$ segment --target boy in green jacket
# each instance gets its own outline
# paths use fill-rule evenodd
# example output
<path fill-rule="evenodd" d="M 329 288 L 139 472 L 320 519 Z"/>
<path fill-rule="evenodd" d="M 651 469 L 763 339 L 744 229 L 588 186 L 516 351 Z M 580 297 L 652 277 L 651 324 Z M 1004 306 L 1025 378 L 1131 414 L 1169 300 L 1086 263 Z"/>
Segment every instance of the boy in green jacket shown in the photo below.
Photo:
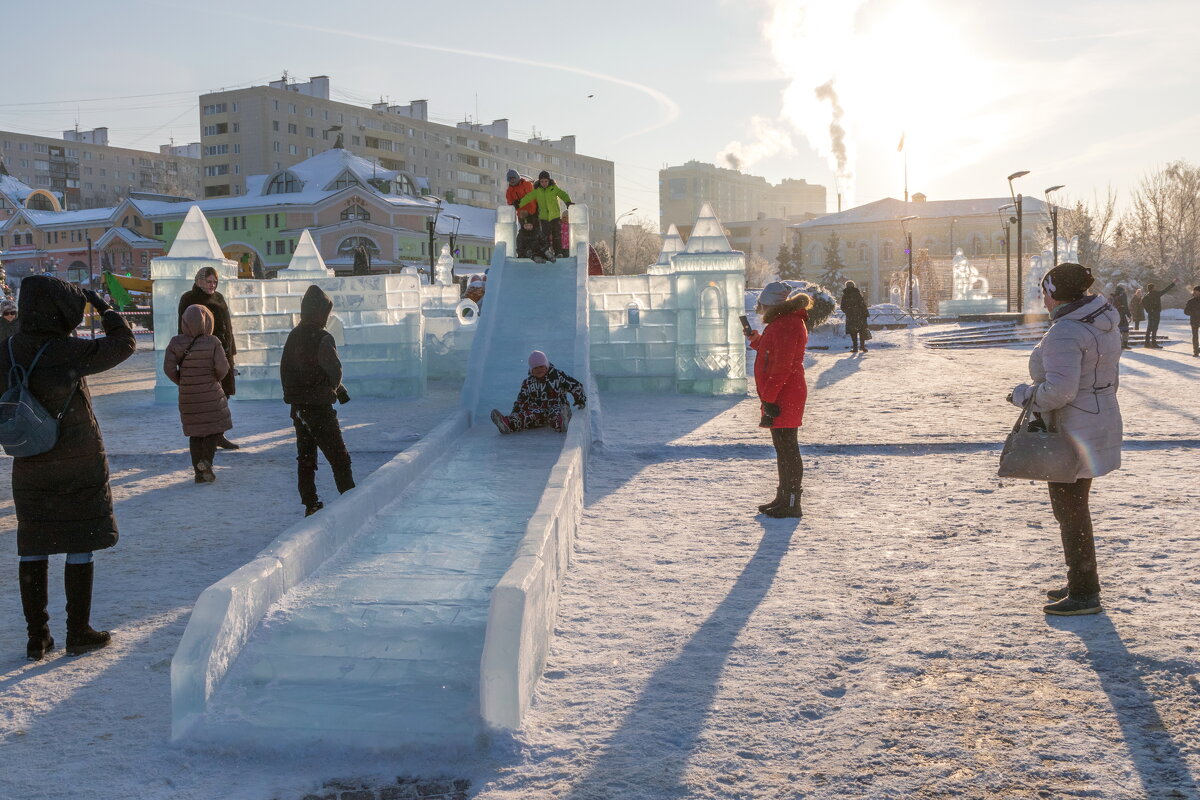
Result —
<path fill-rule="evenodd" d="M 562 226 L 559 199 L 569 208 L 573 203 L 568 194 L 552 180 L 548 171 L 542 170 L 533 189 L 522 197 L 518 209 L 522 208 L 531 203 L 536 203 L 539 230 L 539 234 L 547 256 L 552 262 L 557 256 L 566 257 L 570 254 L 562 244 Z"/>

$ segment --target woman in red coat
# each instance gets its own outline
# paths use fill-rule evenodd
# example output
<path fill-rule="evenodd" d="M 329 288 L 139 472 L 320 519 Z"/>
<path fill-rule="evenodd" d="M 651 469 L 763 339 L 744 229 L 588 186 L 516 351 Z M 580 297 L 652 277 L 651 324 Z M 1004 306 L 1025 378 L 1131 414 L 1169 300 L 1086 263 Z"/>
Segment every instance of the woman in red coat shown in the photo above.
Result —
<path fill-rule="evenodd" d="M 762 411 L 760 427 L 770 428 L 777 457 L 779 484 L 775 500 L 758 507 L 767 516 L 782 518 L 802 516 L 801 504 L 803 465 L 797 438 L 797 429 L 801 425 L 807 392 L 803 365 L 808 336 L 806 311 L 813 304 L 810 296 L 778 281 L 767 285 L 759 295 L 757 311 L 767 325 L 763 333 L 752 332 L 750 345 L 757 353 L 754 368 L 754 375 Z"/>

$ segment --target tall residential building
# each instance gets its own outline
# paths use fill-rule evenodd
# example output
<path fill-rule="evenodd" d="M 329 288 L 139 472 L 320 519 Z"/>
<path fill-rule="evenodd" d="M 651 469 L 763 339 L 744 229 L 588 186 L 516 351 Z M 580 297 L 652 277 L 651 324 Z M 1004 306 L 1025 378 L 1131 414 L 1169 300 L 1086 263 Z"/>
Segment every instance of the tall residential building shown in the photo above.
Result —
<path fill-rule="evenodd" d="M 108 145 L 108 129 L 101 127 L 89 131 L 67 130 L 61 139 L 0 130 L 0 155 L 9 173 L 34 189 L 44 189 L 60 198 L 64 209 L 96 208 L 114 205 L 132 191 L 198 197 L 201 190 L 199 160 L 176 154 L 116 147 Z"/>
<path fill-rule="evenodd" d="M 450 125 L 429 121 L 428 102 L 422 99 L 402 106 L 383 103 L 365 107 L 330 99 L 330 78 L 320 75 L 302 83 L 281 80 L 262 86 L 211 93 L 199 97 L 204 197 L 245 194 L 248 175 L 273 173 L 311 157 L 341 141 L 343 148 L 378 164 L 381 170 L 404 171 L 414 176 L 423 191 L 451 202 L 492 208 L 505 203 L 505 173 L 510 167 L 532 177 L 545 168 L 576 202 L 590 206 L 592 228 L 601 238 L 611 235 L 614 223 L 614 175 L 613 162 L 576 153 L 574 135 L 555 140 L 537 138 L 525 141 L 510 138 L 506 118 L 485 125 L 466 122 Z"/>
<path fill-rule="evenodd" d="M 764 178 L 745 174 L 735 170 L 690 160 L 681 166 L 668 167 L 660 171 L 660 231 L 666 231 L 670 225 L 690 226 L 697 217 L 703 204 L 709 202 L 720 220 L 786 219 L 805 214 L 826 214 L 826 187 L 788 178 L 778 185 L 769 184 Z"/>

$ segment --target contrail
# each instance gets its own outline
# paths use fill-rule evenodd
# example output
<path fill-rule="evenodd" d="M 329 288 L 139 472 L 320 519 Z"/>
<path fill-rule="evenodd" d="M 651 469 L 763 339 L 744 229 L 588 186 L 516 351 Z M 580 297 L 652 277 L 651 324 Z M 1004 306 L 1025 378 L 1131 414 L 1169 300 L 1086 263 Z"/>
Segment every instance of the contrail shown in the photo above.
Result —
<path fill-rule="evenodd" d="M 275 20 L 256 19 L 264 24 L 328 34 L 333 34 L 361 40 L 510 63 L 533 67 L 542 70 L 551 69 L 603 81 L 635 90 L 650 97 L 658 104 L 664 117 L 652 125 L 626 134 L 615 140 L 614 144 L 661 128 L 676 120 L 680 113 L 679 106 L 665 94 L 651 87 L 614 76 L 581 68 L 554 64 L 537 60 L 410 41 L 374 34 L 356 32 Z"/>

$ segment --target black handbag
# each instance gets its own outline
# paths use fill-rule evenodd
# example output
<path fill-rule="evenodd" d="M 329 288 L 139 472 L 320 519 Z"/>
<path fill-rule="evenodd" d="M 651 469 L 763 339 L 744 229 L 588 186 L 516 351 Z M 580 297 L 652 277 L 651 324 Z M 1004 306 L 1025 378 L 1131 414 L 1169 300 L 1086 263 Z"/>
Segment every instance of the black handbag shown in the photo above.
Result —
<path fill-rule="evenodd" d="M 1002 477 L 1061 483 L 1075 483 L 1079 468 L 1079 456 L 1070 438 L 1057 430 L 1052 424 L 1040 424 L 1031 419 L 1034 394 L 1032 390 L 1012 430 L 1006 439 L 1001 453 L 998 475 Z"/>

